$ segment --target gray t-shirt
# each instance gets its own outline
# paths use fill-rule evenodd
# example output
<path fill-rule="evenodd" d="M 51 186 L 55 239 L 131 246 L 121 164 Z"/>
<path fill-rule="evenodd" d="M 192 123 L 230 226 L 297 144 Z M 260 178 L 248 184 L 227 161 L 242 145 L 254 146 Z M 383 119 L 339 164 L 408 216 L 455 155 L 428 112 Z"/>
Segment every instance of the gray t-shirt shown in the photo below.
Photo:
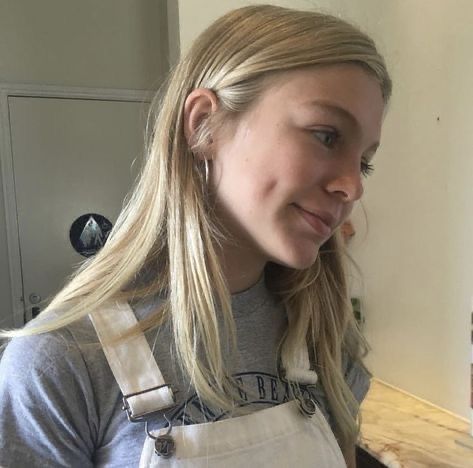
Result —
<path fill-rule="evenodd" d="M 134 467 L 138 465 L 145 436 L 144 423 L 130 423 L 122 409 L 122 396 L 109 367 L 89 319 L 85 318 L 66 328 L 51 333 L 15 339 L 8 344 L 0 363 L 0 466 L 5 467 Z M 243 386 L 241 394 L 245 407 L 255 411 L 287 401 L 290 396 L 287 386 L 277 376 L 277 352 L 280 341 L 287 326 L 287 319 L 284 309 L 267 290 L 262 278 L 257 284 L 245 291 L 232 296 L 232 307 L 237 329 L 238 357 L 234 360 L 236 378 Z M 147 336 L 165 381 L 177 389 L 177 406 L 165 412 L 173 425 L 198 423 L 222 419 L 229 416 L 201 404 L 175 364 L 175 355 L 172 351 L 170 331 L 166 325 L 159 329 L 149 332 Z M 347 362 L 345 366 L 347 381 L 358 401 L 363 399 L 369 387 L 369 376 L 357 365 Z M 319 404 L 329 423 L 333 424 L 322 385 L 303 387 Z M 140 320 L 159 305 L 158 299 L 134 306 L 135 313 Z M 149 421 L 150 430 L 167 425 L 163 415 L 159 411 Z"/>

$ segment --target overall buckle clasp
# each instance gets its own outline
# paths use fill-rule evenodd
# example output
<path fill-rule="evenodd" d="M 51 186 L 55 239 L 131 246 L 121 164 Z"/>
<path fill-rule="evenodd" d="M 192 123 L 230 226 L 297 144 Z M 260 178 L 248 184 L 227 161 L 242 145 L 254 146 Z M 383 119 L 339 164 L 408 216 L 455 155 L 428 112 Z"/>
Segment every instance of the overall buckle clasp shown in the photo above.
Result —
<path fill-rule="evenodd" d="M 123 396 L 122 401 L 123 403 L 122 410 L 126 411 L 127 417 L 130 422 L 142 422 L 150 415 L 176 405 L 176 400 L 175 396 L 178 391 L 173 389 L 170 384 L 164 384 L 157 386 L 153 387 L 137 392 L 128 394 Z M 161 407 L 157 409 L 139 414 L 136 415 L 132 413 L 132 410 L 129 404 L 128 399 L 132 397 L 153 391 L 158 390 L 165 387 L 169 388 L 171 392 L 173 402 L 166 406 Z"/>

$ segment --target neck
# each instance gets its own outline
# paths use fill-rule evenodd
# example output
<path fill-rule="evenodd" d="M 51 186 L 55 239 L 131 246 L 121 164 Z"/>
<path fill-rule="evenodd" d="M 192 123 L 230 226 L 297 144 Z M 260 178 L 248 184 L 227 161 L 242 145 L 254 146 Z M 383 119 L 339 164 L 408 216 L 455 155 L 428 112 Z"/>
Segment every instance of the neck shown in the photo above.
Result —
<path fill-rule="evenodd" d="M 253 250 L 240 247 L 226 245 L 223 249 L 220 256 L 224 275 L 226 279 L 230 293 L 233 294 L 244 291 L 257 283 L 263 273 L 266 262 L 261 256 Z"/>

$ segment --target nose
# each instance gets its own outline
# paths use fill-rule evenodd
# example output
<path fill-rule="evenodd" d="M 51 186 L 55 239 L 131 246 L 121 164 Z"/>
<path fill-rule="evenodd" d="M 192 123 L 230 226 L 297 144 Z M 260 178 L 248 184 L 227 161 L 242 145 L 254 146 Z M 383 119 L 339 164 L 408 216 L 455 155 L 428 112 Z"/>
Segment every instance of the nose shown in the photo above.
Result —
<path fill-rule="evenodd" d="M 362 175 L 358 166 L 357 168 L 350 169 L 338 174 L 327 182 L 327 190 L 328 192 L 336 195 L 341 198 L 343 202 L 354 202 L 360 199 L 363 194 Z"/>

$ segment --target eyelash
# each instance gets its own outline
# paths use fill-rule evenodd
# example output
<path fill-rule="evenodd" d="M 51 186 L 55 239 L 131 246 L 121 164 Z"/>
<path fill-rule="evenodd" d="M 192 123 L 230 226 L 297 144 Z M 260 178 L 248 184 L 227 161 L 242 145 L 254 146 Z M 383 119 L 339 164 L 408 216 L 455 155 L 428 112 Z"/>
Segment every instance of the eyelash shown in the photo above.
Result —
<path fill-rule="evenodd" d="M 367 177 L 371 175 L 374 171 L 374 165 L 369 163 L 365 161 L 362 161 L 361 164 L 361 174 L 365 177 Z"/>
<path fill-rule="evenodd" d="M 332 149 L 339 140 L 340 134 L 335 130 L 317 130 L 313 132 L 315 137 L 327 148 Z M 374 171 L 374 165 L 362 160 L 360 171 L 363 176 L 366 177 L 370 176 Z M 328 142 L 322 138 L 325 137 L 330 137 L 332 141 Z"/>

